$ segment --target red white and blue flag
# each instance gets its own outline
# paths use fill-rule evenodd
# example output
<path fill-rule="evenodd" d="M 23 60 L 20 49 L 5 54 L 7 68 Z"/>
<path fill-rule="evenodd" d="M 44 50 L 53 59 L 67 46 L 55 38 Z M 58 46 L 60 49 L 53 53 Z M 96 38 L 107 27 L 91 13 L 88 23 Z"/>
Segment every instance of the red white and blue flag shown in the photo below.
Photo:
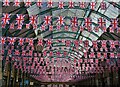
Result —
<path fill-rule="evenodd" d="M 70 1 L 69 4 L 70 5 L 67 7 L 72 8 L 74 7 L 74 2 Z"/>
<path fill-rule="evenodd" d="M 30 18 L 30 24 L 35 25 L 33 24 L 37 24 L 37 16 L 36 15 L 32 15 Z"/>
<path fill-rule="evenodd" d="M 106 23 L 105 19 L 101 18 L 100 19 L 99 17 L 98 22 L 100 29 L 102 27 L 106 27 Z"/>
<path fill-rule="evenodd" d="M 20 0 L 14 0 L 14 6 L 16 6 L 20 7 Z"/>
<path fill-rule="evenodd" d="M 58 18 L 58 23 L 56 24 L 60 25 L 64 25 L 64 17 L 60 16 Z"/>
<path fill-rule="evenodd" d="M 42 0 L 37 0 L 37 3 L 36 3 L 38 7 L 42 7 Z"/>
<path fill-rule="evenodd" d="M 63 9 L 64 7 L 64 2 L 60 1 L 59 4 L 58 8 Z"/>
<path fill-rule="evenodd" d="M 24 17 L 25 16 L 21 14 L 17 14 L 17 16 L 16 21 L 18 25 L 23 25 Z"/>
<path fill-rule="evenodd" d="M 51 24 L 51 16 L 45 16 L 44 21 L 45 26 L 46 25 Z"/>
<path fill-rule="evenodd" d="M 3 0 L 3 6 L 10 6 L 10 0 Z"/>
<path fill-rule="evenodd" d="M 31 6 L 31 0 L 25 0 L 25 6 L 27 7 Z"/>
<path fill-rule="evenodd" d="M 10 16 L 11 15 L 7 13 L 3 13 L 2 22 L 2 24 L 6 24 L 4 25 L 9 24 Z"/>
<path fill-rule="evenodd" d="M 53 2 L 54 1 L 50 0 L 46 3 L 48 4 L 47 7 L 51 8 L 53 6 Z"/>
<path fill-rule="evenodd" d="M 77 17 L 73 17 L 71 21 L 72 26 L 77 26 L 78 24 L 78 22 Z"/>
<path fill-rule="evenodd" d="M 111 22 L 111 24 L 112 28 L 116 29 L 118 26 L 118 20 L 117 19 L 113 19 L 112 17 Z"/>

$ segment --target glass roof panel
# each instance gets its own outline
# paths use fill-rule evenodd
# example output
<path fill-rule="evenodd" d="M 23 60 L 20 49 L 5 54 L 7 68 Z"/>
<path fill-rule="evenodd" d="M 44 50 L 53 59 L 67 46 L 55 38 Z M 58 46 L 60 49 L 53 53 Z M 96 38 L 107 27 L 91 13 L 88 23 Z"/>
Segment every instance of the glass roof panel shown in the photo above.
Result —
<path fill-rule="evenodd" d="M 82 33 L 83 36 L 88 37 L 90 33 L 90 32 L 84 30 Z"/>
<path fill-rule="evenodd" d="M 110 26 L 111 22 L 107 20 L 106 21 L 106 27 L 108 28 Z"/>
<path fill-rule="evenodd" d="M 52 16 L 55 17 L 64 12 L 66 9 L 62 9 L 58 10 L 52 11 Z"/>
<path fill-rule="evenodd" d="M 76 16 L 80 18 L 82 18 L 84 16 L 85 12 L 86 11 L 80 10 L 77 9 L 76 12 Z"/>
<path fill-rule="evenodd" d="M 97 40 L 99 38 L 95 36 L 96 35 L 90 34 L 89 38 L 92 40 Z"/>
<path fill-rule="evenodd" d="M 112 7 L 114 6 L 110 4 L 105 13 L 105 15 L 109 17 L 110 18 L 116 18 L 118 14 L 119 10 L 118 12 L 118 8 Z"/>
<path fill-rule="evenodd" d="M 36 4 L 35 4 L 33 5 L 27 9 L 27 10 L 29 14 L 29 16 L 35 15 L 39 13 L 40 11 L 39 6 L 38 8 Z"/>

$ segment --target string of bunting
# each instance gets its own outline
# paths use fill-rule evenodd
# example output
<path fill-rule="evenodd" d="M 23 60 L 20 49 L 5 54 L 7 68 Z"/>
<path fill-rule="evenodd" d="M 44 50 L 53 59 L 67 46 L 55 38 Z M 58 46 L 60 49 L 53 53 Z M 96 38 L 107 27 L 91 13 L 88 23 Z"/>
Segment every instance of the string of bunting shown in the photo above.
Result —
<path fill-rule="evenodd" d="M 65 21 L 65 17 L 60 16 L 56 18 L 55 18 L 57 22 L 56 21 L 56 26 L 51 24 L 51 23 L 53 20 L 52 16 L 45 16 L 44 19 L 43 24 L 40 25 L 41 26 L 38 25 L 37 25 L 37 17 L 39 16 L 34 15 L 30 17 L 29 21 L 30 22 L 26 24 L 22 23 L 24 22 L 24 19 L 25 15 L 19 14 L 16 15 L 16 22 L 15 24 L 13 23 L 9 23 L 10 19 L 10 14 L 6 13 L 4 13 L 2 19 L 2 26 L 3 30 L 6 26 L 7 25 L 9 25 L 9 29 L 15 29 L 15 27 L 16 25 L 18 30 L 19 29 L 21 30 L 23 27 L 24 25 L 26 29 L 30 29 L 30 25 L 34 26 L 33 27 L 33 29 L 37 29 L 38 27 L 38 26 L 40 27 L 41 32 L 42 31 L 45 31 L 47 27 L 48 29 L 49 27 L 49 31 L 53 31 L 55 27 L 57 30 L 61 30 L 62 27 L 64 27 L 64 30 L 67 31 L 68 31 L 70 27 L 73 30 L 71 31 L 75 31 L 79 29 L 80 31 L 84 31 L 86 29 L 90 32 L 92 31 L 99 32 L 100 28 L 101 28 L 103 32 L 107 32 L 106 24 L 106 20 L 102 18 L 98 18 L 98 22 L 97 25 L 99 26 L 92 27 L 92 19 L 90 18 L 86 18 L 82 19 L 85 20 L 84 25 L 85 26 L 79 26 L 78 23 L 79 18 L 75 17 L 71 17 L 70 20 L 70 25 L 66 25 Z M 119 33 L 120 31 L 120 27 L 118 27 L 118 20 L 116 19 L 111 18 L 111 22 L 110 26 L 112 27 L 109 28 L 109 32 L 113 32 L 111 33 L 115 32 L 116 29 L 117 33 Z"/>
<path fill-rule="evenodd" d="M 11 45 L 15 45 L 16 44 L 22 46 L 26 44 L 24 43 L 28 43 L 28 45 L 34 47 L 33 43 L 34 44 L 35 43 L 39 46 L 44 46 L 46 44 L 47 47 L 52 46 L 52 43 L 53 45 L 56 41 L 56 43 L 60 43 L 65 44 L 66 47 L 69 47 L 72 43 L 76 46 L 74 47 L 78 47 L 83 44 L 85 47 L 88 47 L 90 43 L 89 40 L 83 40 L 85 41 L 79 40 L 66 40 L 62 39 L 60 40 L 46 39 L 38 39 L 34 40 L 33 38 L 24 38 L 10 37 L 1 37 L 1 44 L 4 45 L 4 44 Z M 115 40 L 98 40 L 96 41 L 91 41 L 93 46 L 93 48 L 98 48 L 98 47 L 101 42 L 101 48 L 107 48 L 108 43 L 109 45 L 109 47 L 112 48 L 116 48 L 115 45 L 118 45 L 120 48 L 120 41 L 119 40 L 113 41 Z"/>
<path fill-rule="evenodd" d="M 89 2 L 85 1 L 87 2 L 83 1 L 85 2 L 80 1 L 82 2 L 78 1 L 77 3 L 78 3 L 77 5 L 75 1 L 74 3 L 72 0 L 68 1 L 70 2 L 67 2 L 68 6 L 68 8 L 73 8 L 77 6 L 84 9 L 85 7 L 86 9 L 88 5 L 90 5 L 90 9 L 94 10 L 96 6 L 96 2 Z M 56 6 L 57 7 L 60 9 L 64 9 L 65 5 L 66 2 L 62 1 L 58 1 L 60 0 L 56 1 L 52 0 L 54 1 L 50 0 L 48 0 L 46 3 L 47 4 L 47 8 L 51 8 Z M 28 7 L 32 6 L 33 2 L 34 2 L 37 6 L 42 8 L 43 7 L 43 3 L 45 3 L 43 0 L 35 0 L 37 1 L 29 0 L 24 0 L 25 6 Z M 100 3 L 100 6 L 101 10 L 106 10 L 107 6 L 106 2 L 103 1 L 98 3 Z M 14 0 L 13 3 L 14 3 L 13 6 L 15 6 L 20 7 L 21 2 L 23 2 L 23 0 Z M 10 6 L 10 0 L 3 0 L 3 6 Z M 115 5 L 114 3 L 113 5 Z"/>

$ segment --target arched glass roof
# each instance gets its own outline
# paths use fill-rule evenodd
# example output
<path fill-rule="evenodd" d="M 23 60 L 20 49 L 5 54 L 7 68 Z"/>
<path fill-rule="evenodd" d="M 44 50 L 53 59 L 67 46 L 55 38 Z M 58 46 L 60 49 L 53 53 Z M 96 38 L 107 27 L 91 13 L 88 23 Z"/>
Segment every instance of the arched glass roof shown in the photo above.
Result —
<path fill-rule="evenodd" d="M 59 2 L 55 2 L 53 3 L 54 7 L 52 8 L 47 8 L 47 4 L 45 1 L 43 7 L 38 9 L 38 8 L 35 3 L 33 3 L 33 7 L 28 8 L 28 11 L 30 15 L 35 14 L 35 12 L 38 16 L 38 28 L 39 29 L 35 30 L 36 35 L 39 36 L 45 39 L 51 39 L 53 40 L 53 45 L 52 47 L 53 49 L 57 47 L 59 51 L 59 48 L 66 48 L 66 51 L 69 52 L 69 57 L 68 56 L 67 58 L 71 57 L 71 59 L 73 55 L 76 58 L 81 58 L 83 54 L 83 51 L 81 51 L 82 48 L 85 49 L 84 45 L 82 43 L 79 47 L 79 51 L 77 52 L 74 50 L 72 50 L 74 46 L 72 43 L 70 47 L 65 47 L 65 44 L 59 43 L 54 42 L 55 40 L 59 39 L 64 39 L 68 40 L 68 39 L 72 41 L 73 40 L 84 40 L 82 41 L 88 40 L 89 42 L 89 49 L 92 45 L 92 41 L 95 40 L 97 40 L 104 32 L 100 29 L 99 28 L 99 32 L 94 32 L 96 31 L 89 32 L 86 28 L 82 33 L 78 27 L 75 31 L 72 31 L 72 29 L 70 27 L 71 24 L 70 23 L 71 17 L 75 17 L 74 16 L 78 18 L 78 26 L 83 26 L 85 21 L 84 22 L 84 18 L 88 18 L 88 17 L 92 19 L 92 27 L 96 27 L 99 25 L 97 24 L 98 20 L 97 19 L 102 17 L 103 18 L 106 20 L 106 27 L 108 28 L 110 25 L 110 19 L 113 18 L 117 18 L 119 14 L 119 3 L 116 3 L 115 6 L 106 0 L 106 5 L 107 9 L 105 10 L 101 10 L 100 7 L 100 2 L 96 2 L 96 5 L 95 10 L 91 10 L 90 8 L 90 4 L 88 3 L 87 2 L 87 7 L 85 8 L 84 9 L 79 7 L 79 3 L 77 2 L 75 2 L 75 7 L 71 9 L 69 7 L 68 9 L 68 4 L 66 1 L 65 4 L 64 9 L 60 9 L 57 7 L 58 3 Z M 42 31 L 41 26 L 42 25 L 44 21 L 43 20 L 44 16 L 46 16 L 47 15 L 52 15 L 52 21 L 53 27 L 53 31 L 49 31 L 49 26 L 48 28 L 47 26 L 45 31 Z M 54 26 L 56 23 L 57 22 L 56 17 L 58 17 L 59 16 L 63 16 L 65 20 L 65 26 L 66 24 L 69 28 L 67 32 L 64 28 L 64 26 L 62 26 L 60 30 L 57 30 L 57 28 L 58 27 Z M 31 8 L 37 8 L 33 12 L 29 10 Z M 39 30 L 42 32 L 38 35 L 37 35 L 37 31 Z M 81 55 L 76 55 L 76 53 L 78 53 Z"/>

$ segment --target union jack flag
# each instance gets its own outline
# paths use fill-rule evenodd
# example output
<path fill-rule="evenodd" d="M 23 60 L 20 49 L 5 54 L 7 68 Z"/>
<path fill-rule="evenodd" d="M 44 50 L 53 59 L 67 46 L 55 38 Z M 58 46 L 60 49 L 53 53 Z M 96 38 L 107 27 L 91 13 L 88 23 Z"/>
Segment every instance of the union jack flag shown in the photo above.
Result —
<path fill-rule="evenodd" d="M 17 16 L 16 20 L 18 25 L 23 25 L 24 17 L 25 16 L 21 14 L 17 14 Z"/>
<path fill-rule="evenodd" d="M 29 29 L 30 28 L 30 24 L 26 24 L 26 29 Z"/>
<path fill-rule="evenodd" d="M 25 38 L 19 38 L 19 45 L 23 45 L 24 39 Z"/>
<path fill-rule="evenodd" d="M 30 18 L 30 24 L 32 24 L 32 25 L 36 24 L 37 20 L 37 16 L 36 15 L 32 15 Z"/>
<path fill-rule="evenodd" d="M 37 24 L 33 24 L 33 29 L 37 29 Z"/>
<path fill-rule="evenodd" d="M 110 41 L 110 44 L 111 48 L 115 48 L 115 44 L 114 41 Z"/>
<path fill-rule="evenodd" d="M 29 45 L 32 46 L 33 46 L 33 39 L 29 39 Z"/>
<path fill-rule="evenodd" d="M 10 38 L 10 42 L 9 40 L 10 44 L 14 45 L 14 41 L 15 43 L 16 38 Z"/>
<path fill-rule="evenodd" d="M 79 41 L 78 40 L 74 40 L 75 47 L 79 47 Z"/>
<path fill-rule="evenodd" d="M 20 24 L 18 24 L 17 29 L 21 29 L 20 30 L 22 29 L 22 25 Z"/>
<path fill-rule="evenodd" d="M 94 52 L 91 52 L 90 54 L 90 58 L 95 58 L 95 56 Z"/>
<path fill-rule="evenodd" d="M 97 48 L 97 41 L 92 41 L 93 43 L 93 48 Z"/>
<path fill-rule="evenodd" d="M 85 29 L 84 28 L 83 26 L 80 26 L 80 30 L 81 32 Z"/>
<path fill-rule="evenodd" d="M 3 2 L 3 6 L 10 6 L 10 0 L 4 0 Z"/>
<path fill-rule="evenodd" d="M 77 26 L 78 22 L 77 17 L 73 17 L 71 21 L 72 25 L 73 26 Z"/>
<path fill-rule="evenodd" d="M 2 24 L 2 28 L 5 28 L 6 25 L 4 24 Z"/>
<path fill-rule="evenodd" d="M 84 46 L 87 47 L 89 46 L 89 41 L 87 40 L 84 41 Z"/>
<path fill-rule="evenodd" d="M 116 29 L 118 26 L 118 20 L 117 19 L 113 19 L 112 17 L 111 22 L 112 28 Z"/>
<path fill-rule="evenodd" d="M 41 25 L 41 30 L 45 31 L 45 26 L 43 25 Z"/>
<path fill-rule="evenodd" d="M 96 9 L 95 8 L 96 3 L 95 2 L 91 2 L 90 5 L 92 10 Z"/>
<path fill-rule="evenodd" d="M 109 27 L 109 32 L 114 33 L 114 28 L 113 27 Z"/>
<path fill-rule="evenodd" d="M 99 64 L 98 63 L 98 59 L 95 59 L 95 63 Z"/>
<path fill-rule="evenodd" d="M 70 1 L 69 4 L 70 5 L 67 7 L 72 8 L 74 7 L 74 2 Z"/>
<path fill-rule="evenodd" d="M 14 29 L 14 23 L 11 23 L 10 25 L 10 29 Z"/>
<path fill-rule="evenodd" d="M 57 56 L 60 56 L 60 52 L 58 50 L 56 53 Z"/>
<path fill-rule="evenodd" d="M 100 8 L 103 10 L 107 9 L 106 8 L 106 3 L 105 2 L 101 2 L 100 4 Z"/>
<path fill-rule="evenodd" d="M 97 57 L 100 58 L 101 57 L 101 53 L 99 52 L 97 52 Z"/>
<path fill-rule="evenodd" d="M 51 46 L 52 42 L 52 40 L 48 39 L 47 42 L 47 46 Z"/>
<path fill-rule="evenodd" d="M 106 57 L 107 59 L 107 53 L 103 53 L 105 59 Z"/>
<path fill-rule="evenodd" d="M 65 43 L 68 48 L 71 44 L 71 41 L 70 40 L 66 40 Z"/>
<path fill-rule="evenodd" d="M 49 0 L 47 4 L 49 4 L 46 6 L 50 8 L 54 5 L 53 4 L 52 0 Z"/>
<path fill-rule="evenodd" d="M 41 39 L 38 40 L 38 45 L 43 46 L 43 40 Z"/>
<path fill-rule="evenodd" d="M 53 56 L 53 52 L 51 50 L 49 54 L 50 57 Z"/>
<path fill-rule="evenodd" d="M 88 32 L 91 32 L 92 30 L 92 26 L 88 26 L 90 27 L 87 27 Z"/>
<path fill-rule="evenodd" d="M 79 2 L 80 9 L 81 8 L 86 8 L 86 2 Z"/>
<path fill-rule="evenodd" d="M 10 16 L 11 15 L 7 13 L 3 13 L 2 22 L 2 24 L 7 25 L 5 24 L 9 24 Z"/>
<path fill-rule="evenodd" d="M 51 24 L 51 16 L 45 16 L 44 21 L 45 26 L 46 25 Z"/>
<path fill-rule="evenodd" d="M 97 32 L 99 32 L 99 27 L 97 25 L 95 28 L 94 26 L 94 31 Z"/>
<path fill-rule="evenodd" d="M 31 6 L 31 0 L 26 0 L 28 1 L 25 0 L 25 5 L 26 7 Z"/>
<path fill-rule="evenodd" d="M 2 37 L 1 38 L 1 44 L 4 45 L 6 41 L 6 38 Z"/>
<path fill-rule="evenodd" d="M 106 22 L 105 19 L 101 18 L 100 19 L 99 17 L 98 22 L 100 29 L 101 27 L 105 27 L 106 26 Z"/>
<path fill-rule="evenodd" d="M 53 30 L 53 26 L 51 25 L 49 25 L 49 31 L 52 31 Z"/>
<path fill-rule="evenodd" d="M 20 7 L 20 0 L 14 0 L 14 5 L 12 6 L 16 6 Z"/>
<path fill-rule="evenodd" d="M 87 28 L 91 26 L 92 22 L 93 21 L 89 18 L 85 18 L 85 27 L 87 27 Z"/>
<path fill-rule="evenodd" d="M 58 18 L 58 24 L 60 25 L 64 25 L 64 17 L 60 16 Z"/>
<path fill-rule="evenodd" d="M 64 7 L 64 2 L 59 1 L 61 2 L 59 2 L 59 7 L 57 8 L 63 9 Z"/>
<path fill-rule="evenodd" d="M 61 26 L 59 25 L 57 25 L 57 30 L 60 30 L 61 28 Z"/>
<path fill-rule="evenodd" d="M 11 54 L 12 52 L 12 50 L 8 50 L 8 54 Z"/>
<path fill-rule="evenodd" d="M 102 48 L 106 48 L 106 41 L 104 40 L 100 42 L 102 42 Z"/>
<path fill-rule="evenodd" d="M 64 26 L 65 31 L 68 31 L 68 26 Z"/>
<path fill-rule="evenodd" d="M 15 50 L 15 55 L 20 55 L 20 54 L 19 50 Z"/>
<path fill-rule="evenodd" d="M 42 0 L 38 0 L 36 4 L 37 4 L 38 7 L 42 7 Z"/>
<path fill-rule="evenodd" d="M 73 32 L 77 30 L 77 27 L 72 26 L 72 30 Z"/>

